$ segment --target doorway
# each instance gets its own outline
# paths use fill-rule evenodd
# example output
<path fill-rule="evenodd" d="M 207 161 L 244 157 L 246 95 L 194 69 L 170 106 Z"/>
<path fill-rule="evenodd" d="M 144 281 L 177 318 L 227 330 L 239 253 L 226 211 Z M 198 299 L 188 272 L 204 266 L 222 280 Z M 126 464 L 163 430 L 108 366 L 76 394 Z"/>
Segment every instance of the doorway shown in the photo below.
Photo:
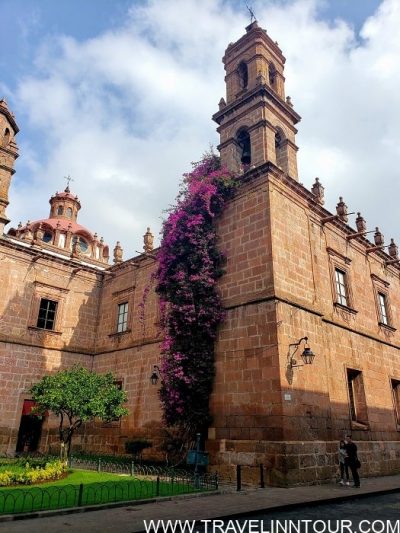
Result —
<path fill-rule="evenodd" d="M 43 417 L 31 413 L 36 404 L 33 400 L 24 400 L 17 442 L 16 451 L 17 453 L 30 452 L 34 452 L 38 450 L 41 434 L 43 421 Z"/>

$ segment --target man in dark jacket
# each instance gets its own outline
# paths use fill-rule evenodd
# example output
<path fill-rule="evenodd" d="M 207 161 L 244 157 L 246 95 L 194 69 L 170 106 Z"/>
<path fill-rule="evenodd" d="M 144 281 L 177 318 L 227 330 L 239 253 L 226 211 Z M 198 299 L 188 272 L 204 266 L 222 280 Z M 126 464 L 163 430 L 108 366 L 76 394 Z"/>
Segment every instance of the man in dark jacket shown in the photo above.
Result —
<path fill-rule="evenodd" d="M 357 448 L 356 444 L 352 440 L 351 435 L 346 435 L 345 440 L 344 438 L 345 444 L 345 448 L 347 453 L 346 462 L 351 471 L 354 483 L 354 488 L 360 488 L 360 480 L 358 472 L 359 464 L 357 453 Z"/>

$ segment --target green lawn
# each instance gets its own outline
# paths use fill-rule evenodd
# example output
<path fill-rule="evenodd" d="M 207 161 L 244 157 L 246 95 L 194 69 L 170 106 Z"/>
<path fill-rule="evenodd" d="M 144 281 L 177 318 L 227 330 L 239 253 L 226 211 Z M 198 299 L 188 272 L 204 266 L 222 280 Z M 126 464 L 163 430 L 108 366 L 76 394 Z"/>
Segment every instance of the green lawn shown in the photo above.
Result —
<path fill-rule="evenodd" d="M 184 483 L 175 481 L 160 481 L 158 488 L 156 479 L 138 478 L 107 473 L 99 473 L 91 471 L 77 470 L 72 470 L 67 478 L 51 482 L 32 486 L 0 487 L 0 514 L 5 514 L 73 507 L 80 505 L 88 505 L 148 498 L 156 496 L 163 496 L 180 494 L 199 491 L 190 483 Z"/>

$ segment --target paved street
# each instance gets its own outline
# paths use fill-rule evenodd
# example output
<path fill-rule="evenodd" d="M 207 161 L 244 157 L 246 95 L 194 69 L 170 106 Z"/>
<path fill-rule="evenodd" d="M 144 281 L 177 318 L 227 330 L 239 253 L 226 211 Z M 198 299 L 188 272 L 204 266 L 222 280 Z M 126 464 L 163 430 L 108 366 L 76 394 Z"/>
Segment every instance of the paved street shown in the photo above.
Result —
<path fill-rule="evenodd" d="M 365 519 L 376 520 L 400 518 L 400 475 L 362 480 L 361 489 L 328 484 L 308 487 L 249 489 L 239 492 L 227 492 L 220 494 L 192 497 L 183 497 L 171 500 L 161 500 L 151 503 L 130 504 L 122 507 L 85 512 L 6 522 L 0 522 L 0 531 L 15 533 L 79 532 L 98 533 L 134 533 L 144 531 L 144 520 L 185 520 L 196 521 L 208 519 L 249 518 L 248 514 L 252 513 L 251 518 L 268 519 L 310 519 Z M 400 529 L 395 532 L 379 530 L 370 533 L 400 533 Z M 383 491 L 399 491 L 399 493 L 382 495 Z M 322 530 L 311 533 L 336 533 Z M 309 506 L 321 502 L 319 506 Z M 226 533 L 236 533 L 231 529 Z M 352 500 L 343 502 L 347 497 Z M 195 531 L 202 531 L 196 526 Z M 222 529 L 214 533 L 222 533 Z"/>
<path fill-rule="evenodd" d="M 400 520 L 400 493 L 395 494 L 379 495 L 375 495 L 345 502 L 324 504 L 315 506 L 307 506 L 295 509 L 282 511 L 256 514 L 251 516 L 252 519 L 263 520 L 268 523 L 272 520 L 291 520 L 295 521 L 300 520 L 331 520 L 347 519 L 352 521 L 353 527 L 357 528 L 360 521 L 367 520 L 371 522 L 375 520 Z"/>

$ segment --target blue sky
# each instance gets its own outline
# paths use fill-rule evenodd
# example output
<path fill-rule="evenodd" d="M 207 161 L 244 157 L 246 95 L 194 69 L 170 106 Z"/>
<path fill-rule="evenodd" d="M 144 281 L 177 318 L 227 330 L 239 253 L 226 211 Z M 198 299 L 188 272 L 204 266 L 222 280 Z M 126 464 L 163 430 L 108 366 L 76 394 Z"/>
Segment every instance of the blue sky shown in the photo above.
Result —
<path fill-rule="evenodd" d="M 239 39 L 249 18 L 244 2 L 215 0 L 151 0 L 144 2 L 121 0 L 0 0 L 2 19 L 0 69 L 0 94 L 5 96 L 21 130 L 16 139 L 20 149 L 7 212 L 12 219 L 10 226 L 47 216 L 49 195 L 65 187 L 64 174 L 73 176 L 72 188 L 83 202 L 79 222 L 102 235 L 111 246 L 120 239 L 127 259 L 142 247 L 142 236 L 149 224 L 157 237 L 163 213 L 177 193 L 180 176 L 210 145 L 219 143 L 211 118 L 224 91 L 222 56 L 227 43 Z M 396 233 L 400 225 L 396 200 L 399 196 L 400 140 L 398 130 L 400 102 L 399 39 L 400 11 L 397 0 L 306 0 L 266 1 L 252 2 L 259 23 L 279 43 L 286 57 L 286 89 L 302 119 L 298 133 L 300 181 L 309 187 L 317 174 L 326 187 L 327 208 L 333 211 L 339 195 L 343 195 L 351 211 L 361 211 L 373 227 L 380 225 L 388 237 L 400 238 Z"/>

